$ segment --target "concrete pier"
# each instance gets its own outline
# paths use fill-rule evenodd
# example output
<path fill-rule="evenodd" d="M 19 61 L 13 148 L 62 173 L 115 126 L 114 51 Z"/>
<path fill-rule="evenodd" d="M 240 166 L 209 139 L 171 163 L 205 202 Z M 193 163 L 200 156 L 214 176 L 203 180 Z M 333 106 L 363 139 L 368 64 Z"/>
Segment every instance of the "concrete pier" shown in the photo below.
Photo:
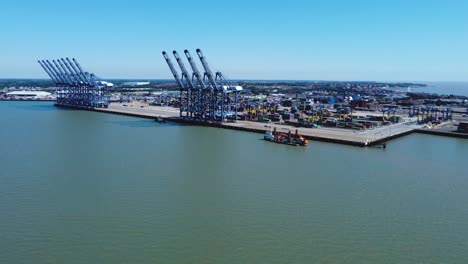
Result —
<path fill-rule="evenodd" d="M 439 136 L 452 137 L 457 138 L 461 138 L 468 139 L 468 134 L 466 133 L 462 133 L 458 132 L 454 129 L 444 128 L 440 128 L 442 129 L 417 129 L 415 132 L 419 133 L 432 135 Z"/>

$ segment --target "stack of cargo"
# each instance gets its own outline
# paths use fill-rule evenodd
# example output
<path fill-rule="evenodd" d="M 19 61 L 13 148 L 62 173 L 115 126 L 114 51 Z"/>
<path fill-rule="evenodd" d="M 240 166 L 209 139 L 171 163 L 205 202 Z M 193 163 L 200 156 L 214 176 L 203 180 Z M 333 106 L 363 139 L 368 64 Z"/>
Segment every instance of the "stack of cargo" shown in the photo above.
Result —
<path fill-rule="evenodd" d="M 283 120 L 287 120 L 289 121 L 294 119 L 294 114 L 289 113 L 285 113 L 282 115 L 283 119 Z"/>
<path fill-rule="evenodd" d="M 269 120 L 270 119 L 274 122 L 279 122 L 281 119 L 281 117 L 279 113 L 275 113 L 273 114 L 269 114 L 268 118 L 269 116 Z"/>

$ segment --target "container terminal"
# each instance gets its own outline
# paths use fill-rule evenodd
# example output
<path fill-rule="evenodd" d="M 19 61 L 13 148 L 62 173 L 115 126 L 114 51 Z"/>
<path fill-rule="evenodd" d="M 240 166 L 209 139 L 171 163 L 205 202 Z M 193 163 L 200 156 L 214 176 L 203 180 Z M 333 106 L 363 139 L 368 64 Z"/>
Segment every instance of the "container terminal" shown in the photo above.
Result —
<path fill-rule="evenodd" d="M 335 143 L 357 146 L 379 146 L 383 143 L 389 140 L 413 133 L 434 133 L 439 131 L 443 131 L 443 135 L 464 138 L 468 138 L 468 133 L 457 133 L 453 120 L 441 123 L 435 128 L 428 128 L 428 123 L 418 123 L 417 117 L 402 117 L 399 123 L 376 126 L 368 129 L 358 129 L 323 126 L 314 128 L 293 126 L 288 123 L 281 123 L 263 122 L 244 120 L 230 121 L 217 123 L 199 122 L 189 121 L 178 116 L 179 109 L 171 106 L 158 106 L 138 101 L 133 101 L 124 103 L 114 102 L 110 104 L 108 108 L 95 108 L 94 111 L 132 116 L 153 119 L 163 119 L 167 121 L 222 128 L 253 132 L 263 134 L 276 128 L 279 132 L 286 133 L 297 130 L 300 135 L 309 140 L 314 140 Z M 377 113 L 357 111 L 354 116 L 366 116 L 370 114 L 378 115 Z"/>
<path fill-rule="evenodd" d="M 0 97 L 5 100 L 24 100 L 28 98 L 37 99 L 43 96 L 48 100 L 56 100 L 56 106 L 135 116 L 168 121 L 248 131 L 266 134 L 269 139 L 291 139 L 283 142 L 292 142 L 291 131 L 296 131 L 293 135 L 304 139 L 296 144 L 303 145 L 308 140 L 317 140 L 359 146 L 367 146 L 380 145 L 391 139 L 415 132 L 464 138 L 468 135 L 466 127 L 468 110 L 468 97 L 448 97 L 410 93 L 408 87 L 408 92 L 392 91 L 391 86 L 398 87 L 409 85 L 424 86 L 420 84 L 382 84 L 371 82 L 339 83 L 327 82 L 272 82 L 238 81 L 228 80 L 221 71 L 213 72 L 201 49 L 197 49 L 194 58 L 187 49 L 183 53 L 191 71 L 177 51 L 171 52 L 178 68 L 174 64 L 168 52 L 163 51 L 162 55 L 175 81 L 167 81 L 163 87 L 177 88 L 170 91 L 149 91 L 140 88 L 152 84 L 147 81 L 127 81 L 122 84 L 129 87 L 126 91 L 116 89 L 113 83 L 101 79 L 94 74 L 84 70 L 76 59 L 63 58 L 55 60 L 38 60 L 40 65 L 54 83 L 54 91 L 5 91 Z M 317 86 L 321 89 L 307 89 L 307 86 Z M 203 71 L 199 70 L 197 64 L 201 64 Z"/>

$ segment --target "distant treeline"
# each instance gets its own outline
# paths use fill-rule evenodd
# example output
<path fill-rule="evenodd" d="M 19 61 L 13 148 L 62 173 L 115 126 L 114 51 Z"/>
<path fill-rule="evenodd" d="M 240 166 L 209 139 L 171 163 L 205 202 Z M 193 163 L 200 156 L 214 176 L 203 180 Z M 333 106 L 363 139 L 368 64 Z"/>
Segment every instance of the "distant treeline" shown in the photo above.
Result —
<path fill-rule="evenodd" d="M 407 93 L 407 96 L 411 98 L 412 99 L 434 100 L 445 99 L 468 99 L 468 97 L 467 96 L 453 95 L 447 95 L 431 93 Z"/>
<path fill-rule="evenodd" d="M 0 88 L 13 87 L 38 87 L 45 88 L 49 87 L 54 86 L 54 84 L 51 80 L 45 79 L 0 79 Z"/>
<path fill-rule="evenodd" d="M 371 82 L 349 82 L 317 81 L 252 81 L 250 80 L 246 81 L 238 80 L 232 82 L 244 87 L 245 91 L 255 94 L 269 94 L 274 91 L 277 93 L 290 93 L 288 94 L 301 93 L 307 91 L 329 91 L 341 94 L 345 94 L 362 91 L 368 91 L 373 89 L 409 87 L 422 87 L 426 84 L 408 83 L 393 83 Z M 127 86 L 125 82 L 147 81 L 149 80 L 105 79 L 115 85 L 112 91 L 129 91 L 142 89 L 150 91 L 167 90 L 178 90 L 179 88 L 174 80 L 151 80 L 149 85 L 134 87 L 136 86 Z M 50 80 L 46 79 L 0 79 L 0 88 L 11 87 L 37 87 L 45 89 L 54 87 L 54 83 Z"/>

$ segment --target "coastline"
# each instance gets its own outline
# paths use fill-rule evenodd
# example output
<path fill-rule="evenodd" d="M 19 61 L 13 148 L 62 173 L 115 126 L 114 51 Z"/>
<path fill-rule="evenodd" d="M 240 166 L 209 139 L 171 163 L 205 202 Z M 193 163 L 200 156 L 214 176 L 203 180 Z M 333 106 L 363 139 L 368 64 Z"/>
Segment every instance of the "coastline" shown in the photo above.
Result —
<path fill-rule="evenodd" d="M 58 107 L 63 108 L 82 110 L 129 116 L 150 119 L 154 120 L 160 117 L 169 122 L 200 126 L 213 127 L 263 134 L 276 126 L 279 130 L 298 130 L 301 135 L 310 140 L 362 147 L 366 147 L 377 146 L 394 139 L 415 133 L 417 133 L 468 139 L 468 134 L 457 133 L 450 131 L 443 131 L 423 129 L 418 127 L 412 127 L 404 128 L 392 134 L 383 135 L 387 128 L 381 128 L 382 132 L 379 132 L 379 136 L 370 136 L 366 137 L 364 133 L 357 133 L 353 130 L 318 128 L 320 129 L 302 128 L 297 128 L 289 125 L 269 124 L 256 122 L 246 121 L 215 123 L 208 123 L 185 119 L 178 116 L 175 108 L 163 107 L 143 107 L 127 107 L 112 105 L 108 108 L 84 108 L 54 104 Z"/>
<path fill-rule="evenodd" d="M 369 147 L 381 145 L 389 141 L 415 133 L 438 136 L 468 139 L 468 134 L 460 133 L 448 128 L 424 129 L 420 127 L 401 127 L 406 124 L 399 124 L 401 129 L 393 134 L 386 130 L 392 131 L 392 127 L 379 128 L 373 129 L 382 131 L 378 132 L 373 131 L 371 135 L 366 136 L 366 132 L 358 132 L 353 130 L 329 128 L 312 128 L 294 127 L 289 125 L 279 124 L 271 124 L 248 121 L 227 122 L 219 123 L 210 123 L 187 119 L 179 117 L 178 109 L 169 107 L 161 107 L 140 105 L 133 107 L 116 104 L 112 104 L 107 108 L 92 108 L 63 105 L 54 103 L 55 107 L 68 109 L 81 110 L 120 115 L 149 119 L 155 120 L 162 117 L 165 121 L 188 125 L 211 127 L 249 132 L 263 134 L 275 127 L 281 131 L 289 130 L 293 131 L 297 129 L 300 134 L 305 138 L 311 140 L 360 147 Z M 51 102 L 55 100 L 0 100 L 0 102 L 4 101 L 21 102 Z"/>

